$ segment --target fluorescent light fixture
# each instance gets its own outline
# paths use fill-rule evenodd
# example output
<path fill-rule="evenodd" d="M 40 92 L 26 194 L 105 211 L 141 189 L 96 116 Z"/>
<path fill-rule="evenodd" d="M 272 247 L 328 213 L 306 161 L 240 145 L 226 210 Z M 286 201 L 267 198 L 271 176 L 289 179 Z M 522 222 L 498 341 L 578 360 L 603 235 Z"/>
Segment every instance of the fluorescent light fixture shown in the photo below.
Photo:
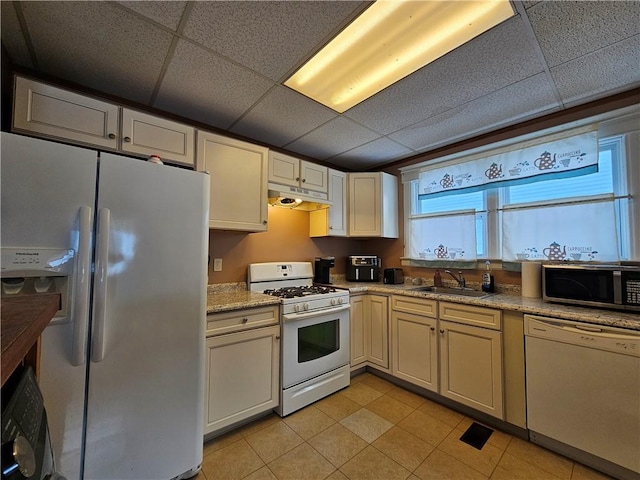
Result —
<path fill-rule="evenodd" d="M 500 23 L 515 14 L 509 0 L 433 1 L 407 0 L 378 0 L 366 10 L 285 82 L 287 86 L 341 113 Z"/>

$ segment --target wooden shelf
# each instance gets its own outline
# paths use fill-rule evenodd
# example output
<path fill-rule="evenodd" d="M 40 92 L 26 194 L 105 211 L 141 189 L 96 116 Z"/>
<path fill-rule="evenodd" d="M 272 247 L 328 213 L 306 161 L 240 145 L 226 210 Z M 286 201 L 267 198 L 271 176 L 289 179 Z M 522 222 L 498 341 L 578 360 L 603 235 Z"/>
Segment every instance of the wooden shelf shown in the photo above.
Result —
<path fill-rule="evenodd" d="M 42 332 L 56 313 L 61 307 L 61 296 L 58 292 L 54 294 L 20 295 L 13 297 L 6 296 L 1 299 L 1 360 L 2 368 L 1 377 L 3 386 L 8 378 L 36 344 Z M 35 364 L 33 369 L 37 371 Z"/>

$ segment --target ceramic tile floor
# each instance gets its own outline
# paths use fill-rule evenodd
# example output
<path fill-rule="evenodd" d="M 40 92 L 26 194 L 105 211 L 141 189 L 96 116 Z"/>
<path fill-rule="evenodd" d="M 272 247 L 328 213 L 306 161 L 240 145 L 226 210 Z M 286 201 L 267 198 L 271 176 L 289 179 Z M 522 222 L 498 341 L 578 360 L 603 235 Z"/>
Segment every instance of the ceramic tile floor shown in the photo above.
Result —
<path fill-rule="evenodd" d="M 267 416 L 205 444 L 203 466 L 196 480 L 322 480 L 414 480 L 453 479 L 602 480 L 610 478 L 589 468 L 515 437 L 496 430 L 480 451 L 458 440 L 472 422 L 470 418 L 394 385 L 370 373 L 364 373 L 352 379 L 351 386 L 282 419 L 274 414 Z"/>

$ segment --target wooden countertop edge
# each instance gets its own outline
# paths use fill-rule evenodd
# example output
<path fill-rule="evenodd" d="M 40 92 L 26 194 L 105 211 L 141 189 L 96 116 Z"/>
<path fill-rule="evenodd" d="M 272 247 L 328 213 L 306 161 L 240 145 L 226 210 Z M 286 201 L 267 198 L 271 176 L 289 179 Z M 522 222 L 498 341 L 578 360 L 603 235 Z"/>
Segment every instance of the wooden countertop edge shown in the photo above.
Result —
<path fill-rule="evenodd" d="M 2 367 L 1 378 L 3 385 L 40 336 L 42 332 L 56 313 L 61 307 L 61 295 L 57 293 L 53 294 L 23 295 L 12 297 L 3 297 L 1 301 L 1 363 Z"/>

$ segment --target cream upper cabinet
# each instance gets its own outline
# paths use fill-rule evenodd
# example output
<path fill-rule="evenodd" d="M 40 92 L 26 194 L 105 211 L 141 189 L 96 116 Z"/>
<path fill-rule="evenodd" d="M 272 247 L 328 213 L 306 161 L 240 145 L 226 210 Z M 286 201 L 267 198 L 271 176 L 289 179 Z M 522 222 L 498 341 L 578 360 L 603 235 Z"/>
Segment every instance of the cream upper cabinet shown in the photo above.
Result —
<path fill-rule="evenodd" d="M 270 151 L 269 154 L 269 172 L 268 176 L 269 182 L 284 185 L 303 188 L 324 193 L 328 193 L 328 168 L 303 160 L 288 155 Z"/>
<path fill-rule="evenodd" d="M 197 143 L 197 170 L 209 172 L 211 185 L 210 192 L 210 228 L 230 230 L 251 231 L 267 231 L 268 186 L 267 181 L 268 149 L 263 147 L 211 133 L 199 131 Z"/>
<path fill-rule="evenodd" d="M 141 112 L 122 108 L 122 135 L 121 151 L 141 155 L 157 155 L 163 160 L 176 162 L 190 166 L 195 166 L 195 131 L 193 127 Z"/>
<path fill-rule="evenodd" d="M 391 299 L 391 338 L 392 374 L 396 377 L 435 392 L 438 392 L 438 345 L 437 322 L 437 301 L 394 295 Z"/>
<path fill-rule="evenodd" d="M 350 173 L 348 190 L 349 204 L 349 236 L 356 237 L 375 237 L 398 238 L 398 194 L 397 177 L 383 172 L 372 172 L 370 173 Z"/>
<path fill-rule="evenodd" d="M 366 365 L 371 365 L 383 370 L 389 371 L 389 343 L 388 296 L 365 294 L 367 295 L 352 296 L 350 300 L 351 308 L 350 320 L 351 348 L 351 369 Z"/>
<path fill-rule="evenodd" d="M 333 203 L 331 207 L 324 209 L 310 211 L 310 237 L 336 236 L 347 236 L 347 173 L 332 169 L 328 169 L 328 200 Z"/>
<path fill-rule="evenodd" d="M 504 419 L 503 351 L 501 325 L 501 311 L 466 305 L 440 302 L 439 307 L 440 322 L 439 327 L 441 375 L 440 394 L 446 397 L 498 418 Z M 483 324 L 484 328 L 476 325 Z"/>
<path fill-rule="evenodd" d="M 119 106 L 107 102 L 21 77 L 15 77 L 13 130 L 48 137 L 67 139 L 75 143 L 90 145 L 116 150 L 118 146 L 119 126 Z"/>

